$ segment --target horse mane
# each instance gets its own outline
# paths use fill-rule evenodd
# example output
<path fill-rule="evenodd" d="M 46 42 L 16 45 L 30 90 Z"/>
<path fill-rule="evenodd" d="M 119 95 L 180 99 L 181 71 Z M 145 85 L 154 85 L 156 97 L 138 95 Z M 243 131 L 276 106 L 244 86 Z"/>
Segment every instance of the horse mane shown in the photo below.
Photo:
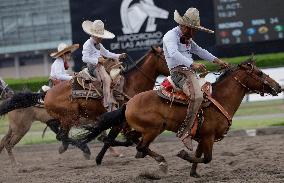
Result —
<path fill-rule="evenodd" d="M 125 69 L 123 70 L 123 74 L 127 74 L 133 70 L 134 68 L 138 67 L 144 63 L 145 59 L 146 56 L 151 52 L 153 51 L 151 50 L 148 51 L 148 52 L 139 59 L 137 61 L 133 61 L 131 58 L 124 62 L 123 61 L 123 65 Z"/>
<path fill-rule="evenodd" d="M 223 72 L 217 79 L 213 84 L 215 85 L 216 84 L 222 81 L 234 72 L 235 70 L 239 69 L 239 65 L 246 64 L 250 63 L 255 62 L 255 58 L 253 56 L 247 59 L 247 60 L 242 62 L 238 65 L 236 66 L 232 66 L 225 70 Z"/>

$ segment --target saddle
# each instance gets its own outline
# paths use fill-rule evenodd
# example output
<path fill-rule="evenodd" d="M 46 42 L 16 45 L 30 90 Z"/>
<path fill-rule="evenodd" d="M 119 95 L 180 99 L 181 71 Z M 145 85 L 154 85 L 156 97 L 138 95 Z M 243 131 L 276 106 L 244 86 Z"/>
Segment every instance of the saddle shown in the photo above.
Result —
<path fill-rule="evenodd" d="M 100 99 L 103 97 L 102 86 L 102 82 L 100 81 L 96 78 L 90 75 L 87 68 L 84 69 L 78 73 L 76 73 L 72 80 L 72 90 L 71 95 L 72 93 L 72 98 L 87 98 L 85 99 L 91 98 L 96 99 Z"/>
<path fill-rule="evenodd" d="M 188 105 L 190 102 L 190 97 L 185 94 L 182 90 L 176 87 L 170 76 L 166 77 L 168 78 L 165 78 L 160 87 L 157 91 L 157 95 L 164 99 L 174 103 L 176 103 L 184 105 Z M 202 89 L 204 89 L 208 90 L 209 93 L 211 93 L 211 85 L 209 82 L 205 82 L 205 81 L 202 77 L 200 80 L 200 85 L 202 85 Z"/>
<path fill-rule="evenodd" d="M 207 82 L 203 82 L 206 80 L 200 80 L 202 88 L 201 86 L 201 91 L 203 92 L 204 98 L 204 99 L 201 105 L 198 113 L 194 121 L 191 131 L 191 135 L 193 139 L 199 142 L 201 138 L 199 132 L 202 126 L 204 120 L 203 113 L 203 109 L 207 107 L 211 104 L 212 104 L 217 107 L 220 112 L 227 118 L 228 122 L 228 128 L 224 134 L 225 136 L 228 131 L 230 127 L 232 122 L 232 118 L 230 115 L 222 105 L 212 97 L 212 88 L 211 83 Z M 178 98 L 178 96 L 180 96 L 180 91 L 184 94 L 181 94 L 181 95 L 185 95 L 181 90 L 176 90 L 174 85 L 172 85 L 168 77 L 162 83 L 160 88 L 157 92 L 158 96 L 159 96 L 168 102 L 170 101 L 171 102 L 184 105 L 190 105 L 188 101 L 189 101 L 188 98 Z M 215 141 L 220 141 L 224 137 L 222 137 L 218 139 L 215 139 Z M 182 128 L 184 124 L 183 124 L 178 128 Z"/>
<path fill-rule="evenodd" d="M 156 91 L 157 95 L 161 97 L 162 99 L 167 101 L 167 102 L 184 105 L 186 106 L 191 105 L 190 102 L 190 97 L 185 94 L 181 89 L 177 88 L 171 79 L 170 75 L 162 82 L 160 88 Z M 209 106 L 210 103 L 206 97 L 204 97 L 204 100 L 195 119 L 191 130 L 191 134 L 192 138 L 198 141 L 199 137 L 199 131 L 201 128 L 204 120 L 203 113 L 203 108 Z M 204 95 L 210 94 L 211 96 L 211 83 L 207 82 L 204 83 L 205 79 L 204 81 L 201 77 L 200 84 L 202 85 L 202 89 L 201 89 L 204 93 Z M 182 125 L 186 125 L 188 124 L 184 124 Z M 182 128 L 182 127 L 183 126 L 179 127 Z"/>
<path fill-rule="evenodd" d="M 89 73 L 88 68 L 83 69 L 83 70 L 76 74 L 72 81 L 72 98 L 84 98 L 87 100 L 88 98 L 97 99 L 102 99 L 103 97 L 103 83 L 97 78 L 93 76 Z M 120 71 L 116 76 L 115 75 L 113 80 L 112 78 L 113 84 L 114 96 L 116 100 L 120 100 L 118 101 L 124 100 L 124 96 L 120 93 L 124 92 L 120 89 L 124 87 L 120 85 L 124 83 L 124 77 L 120 75 Z M 118 66 L 117 65 L 117 64 L 110 67 L 108 67 L 111 71 Z"/>

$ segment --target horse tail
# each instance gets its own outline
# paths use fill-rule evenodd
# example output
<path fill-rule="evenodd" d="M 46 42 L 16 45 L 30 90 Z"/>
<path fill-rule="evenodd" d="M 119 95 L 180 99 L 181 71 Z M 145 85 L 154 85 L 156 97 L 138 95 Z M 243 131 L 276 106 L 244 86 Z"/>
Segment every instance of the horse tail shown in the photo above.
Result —
<path fill-rule="evenodd" d="M 46 92 L 37 93 L 27 92 L 19 92 L 21 93 L 14 94 L 13 97 L 10 98 L 1 103 L 0 108 L 0 116 L 4 115 L 7 113 L 16 109 L 19 109 L 28 107 L 33 106 L 37 104 L 40 104 L 40 100 L 43 100 L 46 94 Z"/>
<path fill-rule="evenodd" d="M 123 105 L 122 107 L 116 110 L 102 114 L 97 122 L 98 126 L 102 125 L 104 129 L 106 129 L 123 124 L 124 123 L 126 119 L 125 120 L 125 115 L 126 105 Z"/>
<path fill-rule="evenodd" d="M 84 126 L 85 129 L 89 131 L 89 133 L 84 134 L 80 139 L 82 143 L 87 143 L 91 141 L 91 140 L 95 138 L 104 131 L 112 127 L 123 125 L 126 119 L 125 120 L 125 115 L 126 105 L 123 105 L 122 107 L 114 111 L 108 112 L 101 115 L 97 120 L 95 126 Z"/>

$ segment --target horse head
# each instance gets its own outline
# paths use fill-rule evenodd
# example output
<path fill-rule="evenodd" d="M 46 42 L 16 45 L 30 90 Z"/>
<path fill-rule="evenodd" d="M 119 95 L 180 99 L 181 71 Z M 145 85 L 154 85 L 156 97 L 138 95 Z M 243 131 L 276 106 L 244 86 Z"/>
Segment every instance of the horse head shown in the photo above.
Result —
<path fill-rule="evenodd" d="M 8 88 L 8 84 L 4 83 L 6 82 L 0 78 L 0 97 L 3 99 L 9 98 L 13 96 L 14 94 L 13 90 L 9 87 Z"/>
<path fill-rule="evenodd" d="M 281 86 L 273 79 L 268 75 L 264 73 L 258 68 L 257 68 L 255 60 L 251 58 L 246 61 L 238 65 L 238 71 L 234 78 L 237 82 L 239 82 L 242 86 L 248 90 L 248 92 L 253 92 L 258 93 L 263 96 L 265 92 L 266 93 L 276 96 L 281 92 Z"/>
<path fill-rule="evenodd" d="M 166 61 L 163 51 L 163 49 L 161 47 L 157 46 L 151 46 L 151 51 L 150 53 L 154 55 L 156 59 L 155 62 L 156 60 L 156 69 L 159 75 L 169 76 L 170 74 Z"/>

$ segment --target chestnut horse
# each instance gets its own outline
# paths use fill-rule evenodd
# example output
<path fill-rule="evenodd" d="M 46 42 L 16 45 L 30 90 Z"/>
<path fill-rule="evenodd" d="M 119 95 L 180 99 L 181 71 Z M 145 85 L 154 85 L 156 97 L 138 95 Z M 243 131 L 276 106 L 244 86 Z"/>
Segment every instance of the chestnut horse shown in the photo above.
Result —
<path fill-rule="evenodd" d="M 0 115 L 2 115 L 17 108 L 28 107 L 36 104 L 40 98 L 45 97 L 44 100 L 45 108 L 52 117 L 60 121 L 60 129 L 61 131 L 58 135 L 58 139 L 62 141 L 63 145 L 60 149 L 61 153 L 67 150 L 69 143 L 78 147 L 84 152 L 85 157 L 89 158 L 90 151 L 86 144 L 78 143 L 67 136 L 72 126 L 78 126 L 95 122 L 98 116 L 106 112 L 106 109 L 103 107 L 101 99 L 93 99 L 89 100 L 83 99 L 70 99 L 71 91 L 71 81 L 65 81 L 48 90 L 44 97 L 44 94 L 35 94 L 27 93 L 27 95 L 21 94 L 26 98 L 17 99 L 17 106 L 13 101 L 13 97 L 8 104 L 7 102 L 4 106 L 0 105 Z M 161 47 L 153 48 L 137 62 L 139 65 L 134 64 L 134 68 L 125 74 L 124 92 L 127 96 L 132 97 L 136 94 L 145 91 L 153 89 L 156 78 L 160 75 L 169 75 L 169 72 Z M 123 103 L 127 101 L 127 98 Z"/>
<path fill-rule="evenodd" d="M 99 121 L 96 124 L 103 130 L 112 126 L 118 122 L 123 123 L 126 121 L 128 125 L 134 129 L 142 135 L 142 139 L 137 146 L 137 153 L 136 158 L 142 158 L 148 155 L 155 159 L 159 164 L 162 171 L 166 174 L 168 166 L 164 157 L 149 149 L 150 143 L 165 130 L 177 132 L 185 117 L 187 106 L 168 102 L 160 98 L 153 90 L 140 93 L 136 95 L 128 101 L 126 105 L 115 111 L 106 113 L 101 116 Z M 212 97 L 220 103 L 232 118 L 239 107 L 246 93 L 250 92 L 254 92 L 262 94 L 268 93 L 274 96 L 281 92 L 281 88 L 278 83 L 257 68 L 254 61 L 248 60 L 235 67 L 231 67 L 224 72 L 212 86 Z M 230 126 L 230 122 L 218 108 L 212 103 L 207 107 L 203 108 L 204 121 L 199 133 L 198 145 L 195 153 L 195 157 L 191 157 L 186 151 L 183 150 L 177 155 L 193 164 L 189 175 L 199 177 L 196 171 L 198 163 L 209 163 L 212 159 L 212 150 L 214 141 L 222 139 Z M 111 120 L 112 123 L 106 123 Z M 200 157 L 204 154 L 203 158 Z"/>

